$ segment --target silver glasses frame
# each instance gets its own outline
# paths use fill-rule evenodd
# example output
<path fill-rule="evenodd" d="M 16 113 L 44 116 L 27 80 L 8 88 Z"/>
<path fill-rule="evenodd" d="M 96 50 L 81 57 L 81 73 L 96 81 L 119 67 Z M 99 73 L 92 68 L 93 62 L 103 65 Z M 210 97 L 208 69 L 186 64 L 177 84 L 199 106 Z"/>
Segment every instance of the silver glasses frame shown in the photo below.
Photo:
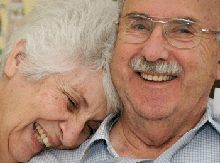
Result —
<path fill-rule="evenodd" d="M 200 26 L 202 31 L 201 30 L 202 34 L 219 34 L 220 34 L 220 30 L 212 30 L 204 29 L 203 30 L 202 25 L 201 25 L 194 21 L 185 19 L 177 18 L 172 18 L 170 19 L 170 18 L 162 17 L 153 16 L 149 17 L 145 15 L 134 14 L 130 14 L 123 17 L 124 18 L 129 16 L 132 17 L 137 18 L 141 18 L 148 19 L 153 22 L 153 26 L 148 37 L 143 41 L 139 43 L 135 43 L 129 42 L 120 37 L 119 32 L 118 33 L 118 37 L 122 40 L 127 43 L 136 44 L 140 44 L 145 42 L 150 36 L 154 28 L 155 23 L 159 23 L 163 24 L 163 31 L 166 38 L 169 43 L 170 44 L 175 47 L 177 48 L 184 49 L 190 49 L 195 47 L 200 44 L 201 41 L 203 37 L 203 35 L 201 37 L 198 43 L 195 45 L 191 47 L 183 48 L 185 47 L 179 47 L 172 44 L 167 37 L 167 33 L 165 32 L 167 32 L 164 28 L 164 24 L 165 24 L 171 21 L 176 20 L 180 20 L 181 22 L 181 20 L 191 23 L 196 24 Z M 159 19 L 157 18 L 164 19 L 169 19 L 169 20 L 164 21 L 162 20 L 154 20 L 151 18 L 154 18 Z M 119 27 L 120 22 L 121 21 L 115 23 L 118 25 Z M 118 29 L 117 30 L 118 32 Z"/>

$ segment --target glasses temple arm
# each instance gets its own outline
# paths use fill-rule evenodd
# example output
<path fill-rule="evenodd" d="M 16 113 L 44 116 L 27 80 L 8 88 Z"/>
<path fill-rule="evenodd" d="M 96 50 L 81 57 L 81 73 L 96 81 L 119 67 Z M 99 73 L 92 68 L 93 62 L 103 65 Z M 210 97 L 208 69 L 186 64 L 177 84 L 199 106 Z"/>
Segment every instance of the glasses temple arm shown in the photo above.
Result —
<path fill-rule="evenodd" d="M 202 29 L 203 34 L 204 33 L 207 33 L 220 34 L 220 31 L 218 30 L 210 30 Z"/>

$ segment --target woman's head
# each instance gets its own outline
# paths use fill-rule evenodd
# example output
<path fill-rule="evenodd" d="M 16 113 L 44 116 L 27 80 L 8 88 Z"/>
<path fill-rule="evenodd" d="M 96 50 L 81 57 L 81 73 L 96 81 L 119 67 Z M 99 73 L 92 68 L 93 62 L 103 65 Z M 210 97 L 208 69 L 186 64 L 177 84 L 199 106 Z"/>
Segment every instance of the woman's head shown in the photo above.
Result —
<path fill-rule="evenodd" d="M 99 0 L 92 2 L 89 0 L 78 1 L 80 0 L 52 0 L 54 1 L 45 0 L 37 4 L 35 8 L 17 31 L 15 31 L 5 50 L 1 60 L 1 71 L 3 74 L 4 64 L 14 45 L 21 40 L 26 40 L 25 59 L 28 61 L 19 68 L 23 73 L 33 79 L 40 79 L 52 73 L 67 73 L 73 70 L 75 63 L 79 63 L 79 58 L 84 64 L 88 65 L 95 70 L 101 70 L 103 66 L 104 54 L 112 51 L 115 35 L 115 28 L 112 22 L 117 20 L 116 11 L 117 13 L 117 6 L 108 12 L 109 6 L 105 3 L 113 3 L 108 0 L 104 3 Z"/>
<path fill-rule="evenodd" d="M 115 39 L 115 27 L 114 23 L 118 18 L 118 10 L 117 3 L 110 0 L 44 0 L 39 3 L 20 27 L 12 36 L 3 54 L 0 58 L 0 73 L 1 77 L 0 88 L 1 93 L 0 108 L 3 117 L 2 121 L 7 128 L 1 129 L 1 137 L 8 136 L 8 140 L 3 144 L 9 144 L 8 150 L 16 160 L 21 161 L 20 158 L 28 159 L 41 150 L 43 146 L 40 145 L 35 132 L 38 136 L 43 135 L 40 141 L 45 141 L 44 144 L 52 147 L 56 146 L 64 148 L 72 148 L 77 146 L 83 142 L 89 135 L 91 128 L 96 129 L 99 123 L 106 115 L 106 102 L 110 111 L 118 106 L 119 102 L 113 98 L 117 98 L 113 85 L 110 80 L 109 67 Z M 5 135 L 2 134 L 4 130 Z"/>
<path fill-rule="evenodd" d="M 0 153 L 0 158 L 4 156 L 4 159 L 8 157 L 17 161 L 22 162 L 26 161 L 42 150 L 49 148 L 75 148 L 85 141 L 89 136 L 91 131 L 93 131 L 97 129 L 101 122 L 106 116 L 106 100 L 104 91 L 102 87 L 102 72 L 92 72 L 87 69 L 80 66 L 67 75 L 50 75 L 46 78 L 39 81 L 30 81 L 22 74 L 17 71 L 15 59 L 10 58 L 8 63 L 6 64 L 5 73 L 9 79 L 3 77 L 0 87 L 1 92 L 0 92 L 1 130 L 0 134 L 1 148 L 5 151 Z M 6 162 L 14 162 L 10 160 L 2 160 Z"/>
<path fill-rule="evenodd" d="M 92 71 L 100 71 L 104 69 L 104 81 L 108 81 L 109 73 L 107 73 L 114 46 L 116 34 L 116 30 L 114 22 L 116 22 L 118 18 L 118 10 L 117 3 L 110 0 L 97 0 L 93 1 L 89 0 L 61 0 L 41 0 L 40 3 L 37 3 L 34 9 L 20 27 L 19 29 L 14 32 L 5 49 L 3 54 L 0 58 L 0 76 L 4 75 L 4 67 L 7 59 L 12 50 L 13 46 L 23 39 L 27 45 L 23 55 L 24 59 L 22 63 L 19 67 L 20 72 L 27 76 L 32 80 L 38 80 L 46 77 L 49 75 L 58 73 L 63 74 L 67 74 L 73 70 L 77 64 L 86 65 Z M 106 92 L 108 101 L 108 109 L 116 108 L 118 104 L 117 100 L 114 100 L 108 96 L 117 97 L 117 95 L 111 82 L 106 85 L 107 82 L 103 82 Z"/>

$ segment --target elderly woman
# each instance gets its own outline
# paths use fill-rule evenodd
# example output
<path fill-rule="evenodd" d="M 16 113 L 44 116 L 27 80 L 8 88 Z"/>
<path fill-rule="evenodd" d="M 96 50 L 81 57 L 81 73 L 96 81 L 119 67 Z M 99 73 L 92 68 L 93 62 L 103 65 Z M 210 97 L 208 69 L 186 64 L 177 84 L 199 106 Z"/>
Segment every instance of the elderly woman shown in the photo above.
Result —
<path fill-rule="evenodd" d="M 120 104 L 110 79 L 106 72 L 109 71 L 109 62 L 113 48 L 115 37 L 115 32 L 114 21 L 117 21 L 117 4 L 111 0 L 42 0 L 34 9 L 19 29 L 14 32 L 3 54 L 0 58 L 0 74 L 1 78 L 0 83 L 0 122 L 1 126 L 0 131 L 0 158 L 1 162 L 23 162 L 27 161 L 42 150 L 49 148 L 74 148 L 78 146 L 88 138 L 92 131 L 96 130 L 100 123 L 106 116 L 106 113 L 116 111 L 111 108 L 116 108 Z"/>

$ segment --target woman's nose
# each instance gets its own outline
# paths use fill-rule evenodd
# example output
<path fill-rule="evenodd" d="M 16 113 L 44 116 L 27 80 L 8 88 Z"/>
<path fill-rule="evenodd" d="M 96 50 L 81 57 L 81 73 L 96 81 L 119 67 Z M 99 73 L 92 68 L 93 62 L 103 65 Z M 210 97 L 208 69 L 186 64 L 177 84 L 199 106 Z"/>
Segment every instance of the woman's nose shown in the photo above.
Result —
<path fill-rule="evenodd" d="M 82 143 L 88 138 L 90 134 L 90 130 L 88 126 L 85 125 L 86 121 L 85 120 L 81 120 L 76 118 L 71 118 L 66 121 L 64 121 L 60 122 L 59 126 L 61 130 L 61 141 L 63 146 L 68 147 L 66 148 L 72 147 L 74 148 L 79 146 Z"/>

